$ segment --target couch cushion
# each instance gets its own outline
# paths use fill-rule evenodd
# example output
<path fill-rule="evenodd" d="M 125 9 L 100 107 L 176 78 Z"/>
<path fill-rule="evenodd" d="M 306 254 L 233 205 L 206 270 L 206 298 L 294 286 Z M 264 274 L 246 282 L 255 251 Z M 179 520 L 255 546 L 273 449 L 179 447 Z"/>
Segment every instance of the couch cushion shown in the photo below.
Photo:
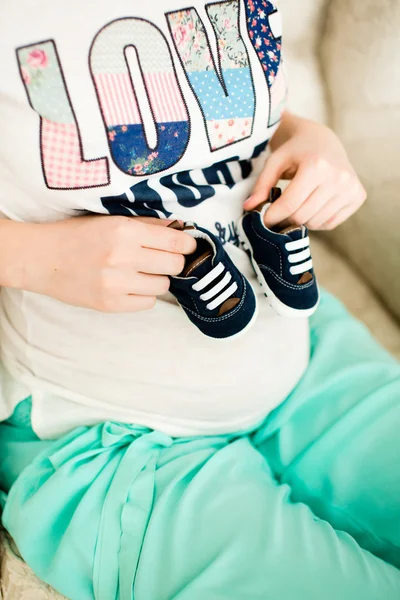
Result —
<path fill-rule="evenodd" d="M 396 319 L 386 310 L 379 299 L 372 291 L 369 285 L 362 276 L 349 264 L 348 260 L 343 257 L 321 238 L 314 235 L 312 241 L 312 251 L 318 282 L 343 302 L 354 316 L 365 323 L 377 340 L 393 354 L 400 359 L 400 326 Z"/>
<path fill-rule="evenodd" d="M 13 549 L 9 539 L 3 531 L 0 532 L 0 600 L 67 600 L 65 597 L 57 593 L 49 586 L 40 581 Z"/>
<path fill-rule="evenodd" d="M 332 123 L 345 145 L 351 159 L 367 189 L 369 197 L 365 206 L 350 220 L 330 235 L 331 239 L 354 264 L 395 315 L 400 319 L 400 178 L 399 159 L 400 137 L 400 72 L 398 65 L 400 58 L 399 32 L 400 26 L 400 3 L 388 0 L 331 0 L 322 45 L 323 68 L 328 86 L 332 109 Z"/>
<path fill-rule="evenodd" d="M 325 8 L 327 0 L 283 0 L 274 3 L 279 5 L 283 18 L 283 36 L 284 42 L 283 47 L 285 66 L 288 78 L 289 93 L 288 106 L 294 113 L 324 122 L 327 120 L 327 109 L 325 84 L 322 79 L 318 52 L 320 45 L 320 41 L 325 21 Z"/>

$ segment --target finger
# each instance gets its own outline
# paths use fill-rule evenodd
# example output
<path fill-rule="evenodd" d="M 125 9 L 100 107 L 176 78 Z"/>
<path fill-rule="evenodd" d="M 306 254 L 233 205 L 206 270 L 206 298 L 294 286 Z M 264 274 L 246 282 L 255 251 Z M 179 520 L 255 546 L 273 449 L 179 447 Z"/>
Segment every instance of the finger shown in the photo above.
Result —
<path fill-rule="evenodd" d="M 335 216 L 328 220 L 320 226 L 320 229 L 323 230 L 329 231 L 334 229 L 343 223 L 353 215 L 356 211 L 353 206 L 347 206 L 339 211 Z"/>
<path fill-rule="evenodd" d="M 301 206 L 298 210 L 291 215 L 285 224 L 289 225 L 292 224 L 301 225 L 308 222 L 323 209 L 323 208 L 332 198 L 332 194 L 325 187 L 321 186 L 314 190 L 308 198 Z"/>
<path fill-rule="evenodd" d="M 343 210 L 350 211 L 350 205 L 348 202 L 344 203 L 342 196 L 335 196 L 328 201 L 323 208 L 319 211 L 310 219 L 305 223 L 309 229 L 314 230 L 321 230 L 324 224 L 329 221 L 336 218 Z"/>
<path fill-rule="evenodd" d="M 138 270 L 143 273 L 149 274 L 166 275 L 175 276 L 180 274 L 184 268 L 185 262 L 184 256 L 181 254 L 177 254 L 158 250 L 143 248 L 140 258 L 140 263 L 138 267 Z"/>
<path fill-rule="evenodd" d="M 280 198 L 273 204 L 265 214 L 265 223 L 269 228 L 291 218 L 309 198 L 318 186 L 315 177 L 310 169 L 306 167 L 300 167 L 291 183 L 287 187 Z"/>
<path fill-rule="evenodd" d="M 282 174 L 287 168 L 287 160 L 283 152 L 275 151 L 267 160 L 263 170 L 259 176 L 253 189 L 252 194 L 246 201 L 243 206 L 247 210 L 251 210 L 266 200 L 271 189 L 276 186 Z"/>
<path fill-rule="evenodd" d="M 154 307 L 156 302 L 156 297 L 152 296 L 130 295 L 119 295 L 104 303 L 104 305 L 99 309 L 103 312 L 114 313 L 127 313 L 148 310 Z"/>
<path fill-rule="evenodd" d="M 164 275 L 142 273 L 135 270 L 128 266 L 120 270 L 111 269 L 106 272 L 102 282 L 104 292 L 111 296 L 116 296 L 132 294 L 147 296 L 157 296 L 165 294 L 168 290 L 170 285 L 170 281 L 168 277 Z"/>
<path fill-rule="evenodd" d="M 332 230 L 347 220 L 361 208 L 367 198 L 367 193 L 359 181 L 356 182 L 350 202 L 349 199 L 344 205 L 342 209 L 337 212 L 337 214 L 328 219 L 321 225 L 321 229 L 328 230 Z"/>
<path fill-rule="evenodd" d="M 137 295 L 150 296 L 159 296 L 165 294 L 169 290 L 170 282 L 169 278 L 167 276 L 143 273 L 135 273 L 133 276 L 129 273 L 125 273 L 123 279 L 125 291 L 130 289 L 130 293 Z"/>
<path fill-rule="evenodd" d="M 192 236 L 185 232 L 166 227 L 162 227 L 151 224 L 144 224 L 140 239 L 142 247 L 178 254 L 192 254 L 196 249 L 196 241 Z"/>

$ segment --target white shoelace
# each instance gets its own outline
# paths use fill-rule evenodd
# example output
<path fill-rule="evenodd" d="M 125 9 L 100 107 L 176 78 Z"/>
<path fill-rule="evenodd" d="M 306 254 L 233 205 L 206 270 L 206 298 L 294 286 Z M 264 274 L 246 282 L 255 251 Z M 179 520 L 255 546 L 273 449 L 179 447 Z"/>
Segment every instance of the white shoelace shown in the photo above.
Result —
<path fill-rule="evenodd" d="M 295 275 L 302 274 L 311 270 L 313 266 L 313 262 L 311 258 L 310 245 L 309 237 L 308 236 L 292 242 L 285 243 L 286 250 L 290 253 L 288 257 L 289 263 L 295 266 L 290 266 L 290 274 Z"/>
<path fill-rule="evenodd" d="M 218 263 L 211 271 L 191 287 L 194 291 L 199 292 L 203 290 L 225 272 L 224 277 L 219 281 L 209 290 L 205 294 L 200 295 L 200 299 L 205 302 L 214 298 L 213 300 L 206 305 L 206 308 L 211 311 L 222 305 L 238 288 L 236 281 L 229 285 L 232 279 L 232 275 L 226 269 L 223 263 Z"/>

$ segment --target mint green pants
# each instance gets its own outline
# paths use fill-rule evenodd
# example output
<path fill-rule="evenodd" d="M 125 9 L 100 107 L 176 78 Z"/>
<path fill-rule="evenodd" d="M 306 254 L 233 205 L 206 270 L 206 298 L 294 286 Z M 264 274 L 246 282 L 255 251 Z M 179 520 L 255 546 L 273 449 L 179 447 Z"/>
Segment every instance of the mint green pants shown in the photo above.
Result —
<path fill-rule="evenodd" d="M 309 370 L 291 396 L 267 418 L 262 427 L 248 434 L 176 439 L 148 429 L 111 422 L 92 427 L 79 428 L 53 442 L 38 440 L 29 424 L 17 416 L 0 426 L 0 474 L 4 495 L 3 523 L 15 540 L 22 555 L 39 577 L 73 600 L 400 600 L 400 365 L 374 342 L 364 327 L 349 316 L 338 302 L 324 293 L 321 306 L 312 321 L 312 355 Z"/>

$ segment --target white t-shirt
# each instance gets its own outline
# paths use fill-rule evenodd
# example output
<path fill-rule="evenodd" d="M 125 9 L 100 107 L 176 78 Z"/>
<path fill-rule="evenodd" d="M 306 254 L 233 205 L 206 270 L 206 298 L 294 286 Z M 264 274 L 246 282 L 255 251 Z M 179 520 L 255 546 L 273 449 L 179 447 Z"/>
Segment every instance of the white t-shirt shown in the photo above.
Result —
<path fill-rule="evenodd" d="M 267 0 L 230 0 L 214 3 L 195 0 L 188 6 L 181 0 L 130 0 L 49 2 L 45 0 L 2 0 L 0 27 L 0 213 L 7 218 L 30 222 L 52 221 L 76 216 L 83 212 L 171 217 L 195 221 L 220 237 L 233 260 L 253 284 L 255 279 L 247 256 L 238 246 L 235 224 L 265 159 L 266 143 L 275 130 L 284 106 L 286 90 L 281 63 L 280 19 L 276 8 Z M 115 315 L 69 306 L 47 297 L 23 291 L 2 288 L 0 305 L 1 331 L 0 418 L 7 418 L 22 397 L 33 396 L 33 427 L 41 437 L 54 437 L 79 424 L 90 424 L 110 419 L 141 424 L 175 436 L 219 433 L 242 430 L 257 424 L 290 392 L 308 365 L 308 322 L 277 317 L 260 295 L 260 314 L 254 327 L 242 338 L 223 343 L 202 336 L 169 294 L 162 298 L 151 312 Z"/>

